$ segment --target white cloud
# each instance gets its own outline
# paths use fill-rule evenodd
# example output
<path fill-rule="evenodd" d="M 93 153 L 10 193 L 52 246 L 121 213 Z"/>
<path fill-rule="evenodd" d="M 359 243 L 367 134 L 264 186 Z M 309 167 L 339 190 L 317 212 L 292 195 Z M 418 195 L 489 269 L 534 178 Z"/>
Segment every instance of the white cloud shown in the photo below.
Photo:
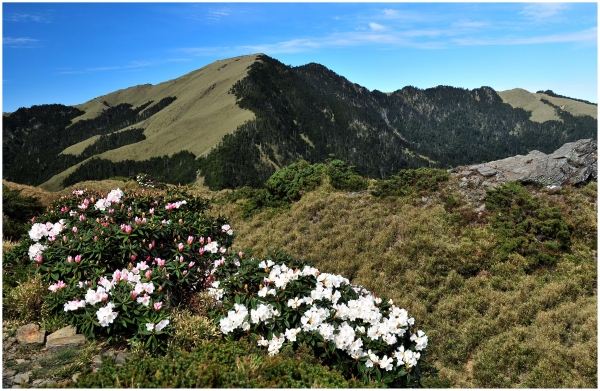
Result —
<path fill-rule="evenodd" d="M 208 11 L 207 17 L 209 20 L 218 21 L 222 18 L 230 15 L 230 11 L 229 11 L 225 9 L 220 9 L 218 10 L 212 10 Z"/>
<path fill-rule="evenodd" d="M 597 28 L 596 27 L 577 32 L 533 37 L 507 37 L 492 39 L 462 38 L 453 39 L 453 41 L 460 45 L 470 46 L 475 45 L 518 45 L 541 44 L 564 43 L 569 42 L 589 44 L 597 44 Z"/>
<path fill-rule="evenodd" d="M 372 22 L 368 24 L 370 25 L 371 30 L 385 30 L 386 28 L 386 27 L 382 25 L 377 23 Z"/>
<path fill-rule="evenodd" d="M 39 47 L 39 40 L 37 39 L 25 37 L 21 38 L 3 37 L 3 44 L 12 48 L 32 48 Z"/>
<path fill-rule="evenodd" d="M 7 15 L 4 18 L 5 21 L 16 22 L 24 22 L 29 21 L 40 22 L 45 21 L 47 20 L 43 17 L 39 15 L 26 14 L 20 13 L 15 13 Z"/>
<path fill-rule="evenodd" d="M 536 22 L 542 22 L 552 20 L 561 15 L 561 11 L 567 8 L 567 4 L 561 3 L 536 3 L 534 4 L 527 4 L 519 14 L 524 15 L 525 18 L 532 20 Z"/>

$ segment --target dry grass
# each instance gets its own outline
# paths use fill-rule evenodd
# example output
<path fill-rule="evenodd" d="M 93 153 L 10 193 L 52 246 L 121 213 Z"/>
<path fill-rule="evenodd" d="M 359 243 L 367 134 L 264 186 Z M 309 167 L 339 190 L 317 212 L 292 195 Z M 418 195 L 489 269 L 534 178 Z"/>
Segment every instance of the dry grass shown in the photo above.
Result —
<path fill-rule="evenodd" d="M 580 102 L 570 99 L 553 97 L 542 93 L 532 93 L 520 88 L 516 88 L 511 90 L 499 91 L 498 94 L 502 99 L 504 103 L 508 103 L 514 108 L 523 108 L 524 110 L 532 112 L 530 119 L 532 121 L 542 123 L 549 120 L 563 121 L 556 114 L 554 108 L 544 103 L 539 99 L 544 99 L 559 107 L 564 106 L 564 110 L 575 116 L 582 115 L 588 115 L 597 119 L 597 106 Z"/>
<path fill-rule="evenodd" d="M 247 220 L 242 217 L 242 199 L 234 203 L 227 201 L 229 191 L 211 192 L 201 186 L 191 186 L 190 192 L 213 200 L 212 215 L 227 215 L 236 234 L 235 249 L 252 249 L 255 256 L 265 255 L 268 249 L 279 249 L 299 257 L 310 259 L 322 270 L 343 275 L 377 294 L 391 297 L 397 305 L 406 308 L 429 337 L 429 354 L 440 371 L 440 376 L 454 387 L 595 388 L 597 383 L 597 184 L 593 183 L 581 189 L 565 189 L 562 194 L 549 194 L 540 190 L 537 195 L 545 205 L 560 205 L 572 229 L 571 250 L 562 256 L 553 268 L 536 270 L 528 275 L 525 271 L 528 260 L 519 254 L 511 254 L 505 262 L 492 263 L 498 240 L 487 227 L 485 219 L 474 225 L 455 221 L 460 212 L 468 217 L 469 205 L 460 200 L 461 208 L 446 211 L 443 196 L 432 194 L 426 204 L 419 198 L 394 198 L 380 199 L 367 195 L 336 192 L 326 183 L 288 208 L 266 209 Z M 126 184 L 103 181 L 76 185 L 107 190 L 117 187 L 125 188 Z M 443 193 L 459 195 L 454 182 L 450 180 Z M 464 272 L 474 265 L 480 269 L 472 274 Z"/>
<path fill-rule="evenodd" d="M 227 93 L 232 85 L 246 76 L 248 66 L 256 60 L 257 55 L 247 55 L 215 62 L 178 78 L 155 85 L 142 85 L 128 88 L 104 95 L 75 107 L 87 112 L 75 120 L 80 120 L 94 118 L 106 108 L 104 101 L 113 106 L 123 103 L 130 103 L 135 107 L 152 100 L 157 104 L 163 97 L 176 96 L 177 100 L 146 120 L 128 127 L 131 128 L 144 128 L 146 140 L 105 152 L 96 156 L 113 161 L 120 161 L 128 159 L 140 161 L 159 156 L 170 155 L 185 150 L 192 152 L 197 156 L 202 156 L 219 143 L 225 134 L 231 133 L 240 125 L 255 117 L 251 111 L 239 108 L 235 103 L 235 95 Z M 75 169 L 75 165 L 68 170 L 56 175 L 40 186 L 51 191 L 59 191 L 62 180 Z M 97 138 L 96 136 L 65 149 L 62 153 L 79 154 Z"/>
<path fill-rule="evenodd" d="M 3 186 L 5 186 L 12 190 L 20 190 L 22 196 L 29 197 L 37 197 L 40 201 L 45 206 L 49 205 L 60 197 L 57 193 L 45 190 L 41 188 L 32 186 L 24 185 L 4 180 L 2 180 Z"/>
<path fill-rule="evenodd" d="M 515 253 L 505 263 L 495 264 L 473 276 L 456 273 L 470 265 L 485 265 L 490 263 L 497 240 L 485 225 L 469 226 L 452 224 L 440 198 L 424 206 L 416 199 L 376 199 L 370 196 L 333 192 L 326 185 L 309 193 L 288 209 L 264 211 L 247 220 L 242 219 L 239 204 L 216 201 L 213 212 L 229 215 L 237 235 L 234 246 L 240 249 L 252 248 L 254 256 L 265 255 L 268 249 L 281 249 L 295 256 L 311 259 L 322 270 L 343 275 L 380 295 L 386 295 L 405 308 L 416 318 L 420 327 L 428 333 L 430 342 L 429 350 L 443 378 L 449 380 L 453 387 L 596 387 L 597 269 L 592 237 L 597 235 L 596 208 L 591 199 L 596 197 L 596 185 L 592 184 L 584 189 L 568 189 L 562 199 L 539 193 L 541 199 L 561 204 L 569 221 L 578 225 L 571 253 L 563 256 L 553 270 L 541 270 L 529 275 L 524 272 L 525 258 Z"/>

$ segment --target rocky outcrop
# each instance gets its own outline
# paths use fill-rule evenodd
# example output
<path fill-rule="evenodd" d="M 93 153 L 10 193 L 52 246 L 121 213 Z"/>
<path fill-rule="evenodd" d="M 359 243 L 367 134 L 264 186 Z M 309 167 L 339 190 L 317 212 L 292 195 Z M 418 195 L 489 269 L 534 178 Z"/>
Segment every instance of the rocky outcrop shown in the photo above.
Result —
<path fill-rule="evenodd" d="M 597 140 L 591 139 L 583 139 L 575 142 L 567 143 L 550 155 L 535 150 L 524 156 L 520 155 L 486 163 L 467 167 L 468 171 L 464 170 L 460 171 L 460 176 L 468 176 L 472 173 L 484 177 L 485 181 L 500 183 L 512 181 L 543 186 L 582 185 L 592 180 L 597 181 Z"/>
<path fill-rule="evenodd" d="M 23 326 L 16 330 L 16 338 L 17 342 L 21 345 L 43 344 L 45 339 L 45 329 L 40 329 L 39 325 L 35 324 L 28 324 Z"/>
<path fill-rule="evenodd" d="M 86 341 L 84 336 L 80 334 L 76 334 L 76 329 L 72 326 L 68 326 L 58 330 L 47 337 L 46 348 L 50 351 L 54 351 L 70 347 L 84 345 Z"/>

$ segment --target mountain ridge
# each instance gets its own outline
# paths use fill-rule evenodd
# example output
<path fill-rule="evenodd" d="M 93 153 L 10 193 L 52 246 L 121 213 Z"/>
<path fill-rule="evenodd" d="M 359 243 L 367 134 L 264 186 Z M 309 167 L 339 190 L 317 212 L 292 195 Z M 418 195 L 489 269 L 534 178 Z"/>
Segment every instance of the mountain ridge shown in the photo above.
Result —
<path fill-rule="evenodd" d="M 515 101 L 513 90 L 498 93 L 489 87 L 470 90 L 444 86 L 423 90 L 410 86 L 387 94 L 358 85 L 317 63 L 288 67 L 265 55 L 256 54 L 217 61 L 180 77 L 155 85 L 146 84 L 125 88 L 72 107 L 85 113 L 75 117 L 65 131 L 87 122 L 100 121 L 105 130 L 91 134 L 88 138 L 73 141 L 56 152 L 65 167 L 46 168 L 45 181 L 35 183 L 50 190 L 60 189 L 63 181 L 79 167 L 101 159 L 106 167 L 123 161 L 142 162 L 187 150 L 198 159 L 202 175 L 213 188 L 261 184 L 275 169 L 298 159 L 321 160 L 332 153 L 349 161 L 370 176 L 385 177 L 402 168 L 483 162 L 475 160 L 467 162 L 457 160 L 461 149 L 470 136 L 482 139 L 477 147 L 506 149 L 505 156 L 522 152 L 509 146 L 486 147 L 487 139 L 479 137 L 486 132 L 500 145 L 511 139 L 518 140 L 523 132 L 530 138 L 539 133 L 541 143 L 553 133 L 561 145 L 578 132 L 588 139 L 590 131 L 580 131 L 597 125 L 582 119 L 578 112 L 583 106 L 594 115 L 598 107 L 569 99 L 520 91 L 520 95 L 535 99 L 548 115 L 527 114 L 527 103 Z M 12 125 L 14 113 L 4 116 L 7 136 L 3 141 L 5 156 L 29 155 L 33 159 L 46 158 L 23 138 L 45 126 L 26 116 L 22 121 L 34 121 L 29 124 Z M 122 143 L 84 160 L 76 157 L 97 141 L 110 127 L 110 134 L 143 128 L 144 139 Z M 241 172 L 245 179 L 220 183 L 214 177 L 237 175 Z M 264 80 L 250 80 L 249 71 L 262 68 Z M 5 160 L 3 165 L 11 180 L 22 181 L 10 168 Z M 490 122 L 489 114 L 479 115 L 483 111 L 495 110 L 500 117 Z M 530 144 L 532 148 L 548 151 L 558 146 Z M 21 161 L 20 173 L 36 166 L 27 161 Z M 127 124 L 117 129 L 108 125 L 112 120 Z M 488 153 L 476 152 L 472 159 L 480 159 Z M 114 167 L 109 170 L 115 175 L 126 175 Z M 375 158 L 368 146 L 379 149 Z M 554 119 L 537 122 L 545 116 Z M 241 145 L 240 139 L 251 137 Z M 457 105 L 448 104 L 448 100 L 454 100 Z M 170 100 L 157 107 L 165 98 Z M 225 150 L 230 156 L 224 160 Z"/>

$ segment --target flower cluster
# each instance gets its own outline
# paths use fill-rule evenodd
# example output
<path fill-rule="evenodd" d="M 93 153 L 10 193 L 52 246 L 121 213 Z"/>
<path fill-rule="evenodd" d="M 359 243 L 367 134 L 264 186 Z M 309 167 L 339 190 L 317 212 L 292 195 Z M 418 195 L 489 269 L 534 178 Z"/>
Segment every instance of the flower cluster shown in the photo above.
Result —
<path fill-rule="evenodd" d="M 120 189 L 116 189 L 114 190 L 110 191 L 106 198 L 102 198 L 98 200 L 95 204 L 95 209 L 99 210 L 104 211 L 108 208 L 114 203 L 119 203 L 124 194 Z"/>
<path fill-rule="evenodd" d="M 288 266 L 290 262 L 277 263 L 272 260 L 251 260 L 240 262 L 235 270 L 233 259 L 218 268 L 215 273 L 217 279 L 207 291 L 215 299 L 222 302 L 224 310 L 219 317 L 219 325 L 224 334 L 256 334 L 259 345 L 267 347 L 269 355 L 277 354 L 286 343 L 294 347 L 299 343 L 307 343 L 317 356 L 322 357 L 346 371 L 346 375 L 361 375 L 365 381 L 376 378 L 394 384 L 401 384 L 411 378 L 406 375 L 419 373 L 414 368 L 419 365 L 428 342 L 427 336 L 423 331 L 414 328 L 415 320 L 408 315 L 407 311 L 394 305 L 392 301 L 377 297 L 362 287 L 352 285 L 349 280 L 339 275 L 324 273 L 309 265 Z M 246 290 L 245 299 L 239 300 L 240 286 Z"/>
<path fill-rule="evenodd" d="M 184 187 L 154 193 L 146 190 L 137 191 L 114 189 L 107 194 L 88 190 L 76 190 L 55 202 L 44 215 L 36 218 L 49 223 L 31 223 L 28 239 L 13 248 L 8 256 L 15 262 L 30 261 L 49 287 L 49 294 L 43 297 L 50 311 L 63 315 L 84 334 L 91 337 L 101 334 L 117 334 L 129 338 L 143 339 L 152 348 L 164 345 L 169 332 L 168 314 L 171 308 L 188 299 L 191 294 L 207 287 L 211 281 L 206 278 L 214 264 L 224 257 L 233 240 L 233 232 L 223 217 L 213 218 L 205 214 L 209 201 L 188 194 Z"/>

